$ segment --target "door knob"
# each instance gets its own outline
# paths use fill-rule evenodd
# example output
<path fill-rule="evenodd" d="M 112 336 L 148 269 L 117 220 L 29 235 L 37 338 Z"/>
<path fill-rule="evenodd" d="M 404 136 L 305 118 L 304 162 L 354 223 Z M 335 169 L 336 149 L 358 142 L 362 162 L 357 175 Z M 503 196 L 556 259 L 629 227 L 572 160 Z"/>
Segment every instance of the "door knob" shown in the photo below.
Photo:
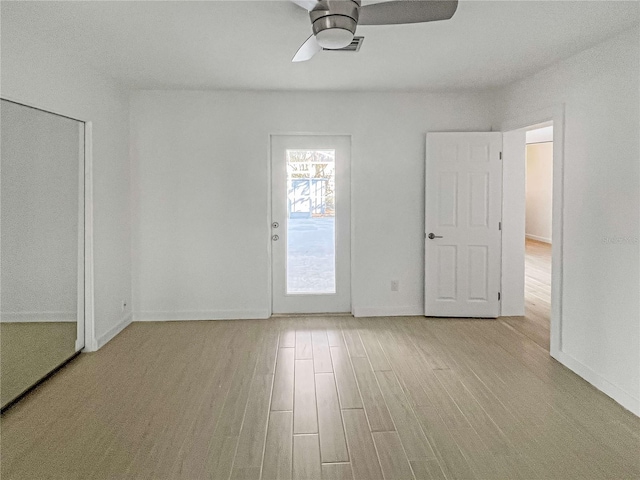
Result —
<path fill-rule="evenodd" d="M 277 241 L 279 240 L 279 236 L 277 235 L 273 235 L 272 238 L 273 241 Z"/>
<path fill-rule="evenodd" d="M 437 236 L 433 233 L 429 233 L 428 236 L 429 239 L 442 238 L 444 237 L 441 236 Z"/>

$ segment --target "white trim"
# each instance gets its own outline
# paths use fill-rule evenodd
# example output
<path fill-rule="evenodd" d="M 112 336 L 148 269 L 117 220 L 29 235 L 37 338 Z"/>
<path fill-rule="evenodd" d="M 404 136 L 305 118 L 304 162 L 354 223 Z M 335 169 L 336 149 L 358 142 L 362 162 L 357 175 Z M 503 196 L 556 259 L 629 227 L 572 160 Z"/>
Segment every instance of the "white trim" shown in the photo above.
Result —
<path fill-rule="evenodd" d="M 126 313 L 121 319 L 118 324 L 113 327 L 102 335 L 96 340 L 96 350 L 99 349 L 111 340 L 128 326 L 132 321 L 132 317 L 131 313 Z"/>
<path fill-rule="evenodd" d="M 503 133 L 515 130 L 527 130 L 546 125 L 552 122 L 554 128 L 553 174 L 552 253 L 551 302 L 550 345 L 550 355 L 558 360 L 562 349 L 562 328 L 563 256 L 563 223 L 564 201 L 564 140 L 565 118 L 565 103 L 526 113 L 522 116 L 504 121 L 499 128 Z"/>
<path fill-rule="evenodd" d="M 95 351 L 99 348 L 95 335 L 95 312 L 94 289 L 94 259 L 93 236 L 93 135 L 92 122 L 85 122 L 85 191 L 84 246 L 85 257 L 84 268 L 85 315 L 84 342 L 84 351 L 90 352 Z"/>
<path fill-rule="evenodd" d="M 0 99 L 8 101 L 12 103 L 18 104 L 25 107 L 34 109 L 39 110 L 43 112 L 52 114 L 72 120 L 79 122 L 87 123 L 83 120 L 69 115 L 47 107 L 41 107 L 36 105 L 29 101 L 24 101 L 19 98 L 7 95 L 3 92 L 0 92 Z"/>
<path fill-rule="evenodd" d="M 424 305 L 416 305 L 414 306 L 393 306 L 371 307 L 353 307 L 353 317 L 371 317 L 394 316 L 424 316 Z"/>
<path fill-rule="evenodd" d="M 78 197 L 78 221 L 77 244 L 78 248 L 77 257 L 77 312 L 76 316 L 77 322 L 75 349 L 76 353 L 83 348 L 85 341 L 85 302 L 86 298 L 85 287 L 85 216 L 86 204 L 85 191 L 86 187 L 85 172 L 85 158 L 86 154 L 85 141 L 85 122 L 79 122 L 79 136 L 78 149 L 79 163 L 78 188 L 79 192 Z"/>
<path fill-rule="evenodd" d="M 158 321 L 195 321 L 218 320 L 264 319 L 270 318 L 270 313 L 267 308 L 260 310 L 224 310 L 202 311 L 179 311 L 149 312 L 145 311 L 133 313 L 133 321 L 139 322 Z"/>
<path fill-rule="evenodd" d="M 77 312 L 73 311 L 59 311 L 33 312 L 24 311 L 22 312 L 1 312 L 2 323 L 44 323 L 67 322 L 77 322 Z"/>
<path fill-rule="evenodd" d="M 525 234 L 525 236 L 526 238 L 534 240 L 545 243 L 550 244 L 552 243 L 551 238 L 543 237 L 535 235 L 529 234 Z"/>
<path fill-rule="evenodd" d="M 267 221 L 265 239 L 267 243 L 268 265 L 267 283 L 268 295 L 268 303 L 267 308 L 269 318 L 273 313 L 273 278 L 272 239 L 272 228 L 271 226 L 273 221 L 272 208 L 272 157 L 271 153 L 272 145 L 272 138 L 275 134 L 269 134 L 267 144 L 267 153 L 266 157 L 267 161 Z"/>
<path fill-rule="evenodd" d="M 627 392 L 621 389 L 607 380 L 602 376 L 577 360 L 567 353 L 560 351 L 555 358 L 561 363 L 588 382 L 596 388 L 606 394 L 625 408 L 636 415 L 640 416 L 640 399 L 634 397 Z"/>

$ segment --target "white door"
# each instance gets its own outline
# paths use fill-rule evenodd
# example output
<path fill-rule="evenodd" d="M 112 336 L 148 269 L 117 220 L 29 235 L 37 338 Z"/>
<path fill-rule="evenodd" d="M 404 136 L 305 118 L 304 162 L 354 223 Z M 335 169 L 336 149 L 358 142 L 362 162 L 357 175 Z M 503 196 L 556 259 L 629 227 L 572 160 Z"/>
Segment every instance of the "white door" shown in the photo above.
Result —
<path fill-rule="evenodd" d="M 492 133 L 428 133 L 426 148 L 425 233 L 425 315 L 445 317 L 497 317 L 500 313 L 501 244 L 502 134 L 498 132 Z"/>
<path fill-rule="evenodd" d="M 351 311 L 350 264 L 350 136 L 281 136 L 271 136 L 272 213 L 271 220 L 272 284 L 272 313 L 331 313 Z"/>

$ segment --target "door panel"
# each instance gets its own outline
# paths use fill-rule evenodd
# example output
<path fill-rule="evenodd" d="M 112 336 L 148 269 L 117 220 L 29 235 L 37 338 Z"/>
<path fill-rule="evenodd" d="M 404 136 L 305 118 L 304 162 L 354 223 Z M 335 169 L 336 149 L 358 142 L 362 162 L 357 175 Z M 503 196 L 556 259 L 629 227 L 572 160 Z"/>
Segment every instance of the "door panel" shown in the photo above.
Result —
<path fill-rule="evenodd" d="M 350 287 L 350 138 L 345 136 L 271 136 L 272 185 L 272 313 L 308 313 L 351 312 Z"/>
<path fill-rule="evenodd" d="M 502 167 L 500 156 L 502 145 L 501 133 L 428 133 L 427 138 L 425 209 L 425 315 L 430 316 L 475 317 L 498 317 L 500 304 L 498 297 L 500 281 L 501 237 L 499 226 L 501 214 L 501 175 Z M 427 237 L 431 232 L 435 238 Z"/>
<path fill-rule="evenodd" d="M 0 111 L 0 200 L 1 208 L 0 295 L 0 409 L 6 408 L 25 392 L 83 348 L 84 338 L 84 123 L 65 117 L 2 99 Z"/>

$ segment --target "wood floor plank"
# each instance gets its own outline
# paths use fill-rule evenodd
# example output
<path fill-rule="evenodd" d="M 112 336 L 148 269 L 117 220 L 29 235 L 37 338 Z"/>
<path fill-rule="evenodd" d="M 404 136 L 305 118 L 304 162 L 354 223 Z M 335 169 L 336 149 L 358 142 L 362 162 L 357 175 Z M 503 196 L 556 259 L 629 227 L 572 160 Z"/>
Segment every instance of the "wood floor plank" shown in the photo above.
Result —
<path fill-rule="evenodd" d="M 275 372 L 273 392 L 271 407 L 271 411 L 292 411 L 294 398 L 294 378 L 295 362 L 294 358 L 295 354 L 294 348 L 279 348 L 278 351 Z"/>
<path fill-rule="evenodd" d="M 485 448 L 493 453 L 504 455 L 512 455 L 514 454 L 504 434 L 484 410 L 473 395 L 465 388 L 456 372 L 452 370 L 442 370 L 433 372 L 438 380 L 444 387 L 463 413 L 472 427 L 477 433 Z"/>
<path fill-rule="evenodd" d="M 366 357 L 366 350 L 365 350 L 357 330 L 352 328 L 343 328 L 343 334 L 346 346 L 350 357 Z"/>
<path fill-rule="evenodd" d="M 437 460 L 427 460 L 425 461 L 411 461 L 410 464 L 414 474 L 416 480 L 447 480 Z"/>
<path fill-rule="evenodd" d="M 290 323 L 282 324 L 279 334 L 279 348 L 287 348 L 291 347 L 291 348 L 295 347 L 295 340 L 296 336 L 295 332 L 295 328 L 292 327 Z"/>
<path fill-rule="evenodd" d="M 269 374 L 273 375 L 275 370 L 276 357 L 278 348 L 278 333 L 274 330 L 269 330 L 264 333 L 260 343 L 260 347 L 257 358 L 256 370 L 256 374 Z"/>
<path fill-rule="evenodd" d="M 396 374 L 407 399 L 412 406 L 421 405 L 431 405 L 430 401 L 415 373 L 415 365 L 420 364 L 420 358 L 415 356 L 391 355 L 389 357 L 393 366 L 393 370 Z"/>
<path fill-rule="evenodd" d="M 368 357 L 374 371 L 382 371 L 391 370 L 391 367 L 387 359 L 374 331 L 370 331 L 365 329 L 360 329 L 359 334 L 367 356 Z"/>
<path fill-rule="evenodd" d="M 332 373 L 333 369 L 328 342 L 327 334 L 323 329 L 322 331 L 314 330 L 312 333 L 312 347 L 315 373 Z"/>
<path fill-rule="evenodd" d="M 379 457 L 381 466 L 385 480 L 414 480 L 414 476 L 410 465 L 397 432 L 373 432 L 372 435 Z"/>
<path fill-rule="evenodd" d="M 382 480 L 383 476 L 382 472 L 364 410 L 360 409 L 343 410 L 344 423 L 354 480 Z"/>
<path fill-rule="evenodd" d="M 224 403 L 224 407 L 219 421 L 209 443 L 207 470 L 222 478 L 230 476 L 243 419 L 248 399 L 251 382 L 255 365 L 255 359 L 245 364 L 234 372 L 232 384 Z"/>
<path fill-rule="evenodd" d="M 371 426 L 371 431 L 394 431 L 395 427 L 392 420 L 375 376 L 367 358 L 353 357 L 352 361 L 356 378 L 361 395 L 366 415 Z"/>
<path fill-rule="evenodd" d="M 241 468 L 257 467 L 259 469 L 262 464 L 264 447 L 265 443 L 270 401 L 273 382 L 273 375 L 257 374 L 253 380 L 239 438 L 238 446 L 234 461 L 234 469 Z"/>
<path fill-rule="evenodd" d="M 349 459 L 339 403 L 335 384 L 334 375 L 330 373 L 320 373 L 315 376 L 316 387 L 318 422 L 321 456 L 322 463 L 348 462 Z"/>
<path fill-rule="evenodd" d="M 293 424 L 293 412 L 288 412 L 272 411 L 270 414 L 268 431 L 264 456 L 262 472 L 262 480 L 292 480 Z"/>
<path fill-rule="evenodd" d="M 437 408 L 444 421 L 449 427 L 458 429 L 470 427 L 469 422 L 454 400 L 439 382 L 432 371 L 429 371 L 417 376 L 432 405 Z"/>
<path fill-rule="evenodd" d="M 383 395 L 399 436 L 406 451 L 407 457 L 411 460 L 415 460 L 436 459 L 435 454 L 420 425 L 395 376 L 394 372 L 388 371 L 375 372 Z"/>
<path fill-rule="evenodd" d="M 340 403 L 342 409 L 357 408 L 363 408 L 362 400 L 358 388 L 350 359 L 344 347 L 330 347 L 330 349 Z"/>
<path fill-rule="evenodd" d="M 260 480 L 261 471 L 260 467 L 234 467 L 231 476 L 231 480 Z"/>
<path fill-rule="evenodd" d="M 342 331 L 337 327 L 331 327 L 327 329 L 327 335 L 330 348 L 331 347 L 345 347 L 344 337 Z"/>
<path fill-rule="evenodd" d="M 350 463 L 334 463 L 332 464 L 322 464 L 322 480 L 353 480 L 353 475 L 351 465 Z"/>
<path fill-rule="evenodd" d="M 295 360 L 295 377 L 294 400 L 294 434 L 309 434 L 318 433 L 318 427 L 316 409 L 316 397 L 315 380 L 313 366 L 313 360 L 309 359 L 307 360 Z"/>
<path fill-rule="evenodd" d="M 318 435 L 294 435 L 293 440 L 293 479 L 321 480 L 321 468 L 319 444 Z"/>
<path fill-rule="evenodd" d="M 307 330 L 296 330 L 295 337 L 295 356 L 296 360 L 301 359 L 312 359 L 313 357 L 312 347 L 311 332 Z"/>
<path fill-rule="evenodd" d="M 434 450 L 440 466 L 447 478 L 476 478 L 466 458 L 460 449 L 449 429 L 440 416 L 436 408 L 428 406 L 417 406 L 415 409 L 416 416 L 423 430 Z"/>

